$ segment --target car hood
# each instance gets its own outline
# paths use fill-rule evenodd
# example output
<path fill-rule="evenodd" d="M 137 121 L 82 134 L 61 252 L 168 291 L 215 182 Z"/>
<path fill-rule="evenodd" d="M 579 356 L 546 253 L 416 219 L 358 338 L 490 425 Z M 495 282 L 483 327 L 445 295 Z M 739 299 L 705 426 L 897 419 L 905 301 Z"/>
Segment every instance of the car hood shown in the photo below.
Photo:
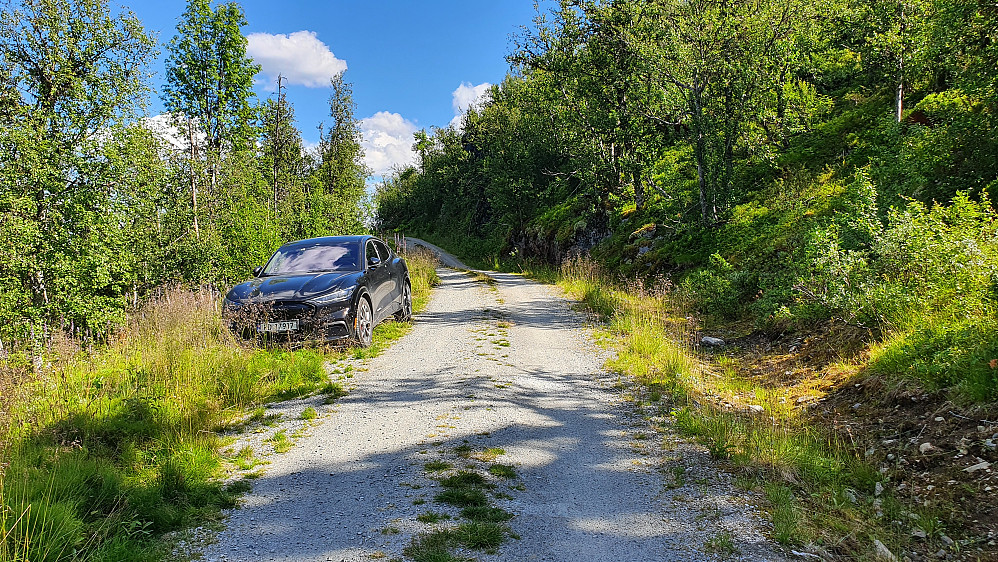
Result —
<path fill-rule="evenodd" d="M 360 272 L 327 272 L 321 273 L 280 276 L 266 276 L 253 279 L 235 286 L 228 292 L 226 299 L 235 302 L 267 302 L 291 300 L 304 300 L 315 297 L 330 291 L 355 286 L 361 274 Z"/>

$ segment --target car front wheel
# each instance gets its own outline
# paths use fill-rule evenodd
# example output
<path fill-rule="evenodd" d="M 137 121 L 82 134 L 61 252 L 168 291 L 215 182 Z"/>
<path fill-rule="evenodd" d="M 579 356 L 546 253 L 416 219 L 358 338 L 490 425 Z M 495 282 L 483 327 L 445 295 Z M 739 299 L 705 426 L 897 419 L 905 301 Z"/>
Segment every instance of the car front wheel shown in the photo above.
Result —
<path fill-rule="evenodd" d="M 405 322 L 411 320 L 412 314 L 412 301 L 411 286 L 409 280 L 406 278 L 402 286 L 400 301 L 400 309 L 395 314 L 396 321 L 401 322 Z"/>
<path fill-rule="evenodd" d="M 371 306 L 366 298 L 361 297 L 358 302 L 354 325 L 354 336 L 357 344 L 363 347 L 371 346 L 373 329 L 373 316 Z"/>

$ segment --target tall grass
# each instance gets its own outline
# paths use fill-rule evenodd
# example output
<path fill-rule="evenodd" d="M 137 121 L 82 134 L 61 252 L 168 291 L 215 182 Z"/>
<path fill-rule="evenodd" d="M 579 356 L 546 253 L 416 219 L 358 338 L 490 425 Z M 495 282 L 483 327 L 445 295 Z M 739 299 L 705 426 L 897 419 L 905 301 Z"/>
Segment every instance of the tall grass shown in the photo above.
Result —
<path fill-rule="evenodd" d="M 234 505 L 238 490 L 221 484 L 220 439 L 218 431 L 260 403 L 309 394 L 329 380 L 323 363 L 346 356 L 351 350 L 259 349 L 242 345 L 223 325 L 216 293 L 175 288 L 150 301 L 132 316 L 126 328 L 105 348 L 89 349 L 77 342 L 56 336 L 42 355 L 14 352 L 0 361 L 0 562 L 75 560 L 149 560 L 163 557 L 158 535 L 214 517 L 220 508 Z M 431 286 L 437 282 L 433 258 L 420 254 L 408 256 L 416 310 L 425 307 Z M 391 321 L 377 328 L 375 354 L 407 329 Z"/>
<path fill-rule="evenodd" d="M 6 403 L 2 483 L 0 487 L 0 560 L 58 560 L 76 558 L 107 560 L 147 559 L 156 555 L 151 537 L 187 524 L 200 515 L 232 504 L 236 495 L 217 481 L 221 465 L 218 456 L 219 438 L 215 431 L 248 407 L 268 400 L 310 393 L 326 378 L 323 353 L 312 350 L 260 350 L 239 346 L 222 324 L 217 296 L 212 292 L 171 289 L 136 312 L 129 324 L 107 348 L 91 350 L 61 339 L 30 367 L 24 357 L 10 356 L 0 367 L 6 387 L 16 378 L 24 392 Z"/>
<path fill-rule="evenodd" d="M 436 272 L 438 261 L 434 254 L 424 249 L 409 251 L 404 254 L 409 271 L 413 294 L 413 305 L 414 311 L 421 311 L 425 309 L 429 301 L 431 289 L 439 283 L 440 279 Z"/>
<path fill-rule="evenodd" d="M 616 280 L 591 260 L 574 260 L 563 264 L 558 282 L 566 291 L 586 304 L 602 321 L 601 335 L 617 352 L 608 367 L 634 379 L 643 390 L 640 399 L 658 405 L 662 415 L 670 417 L 680 431 L 701 441 L 714 457 L 742 471 L 744 483 L 763 492 L 770 501 L 774 538 L 785 544 L 816 543 L 850 557 L 870 550 L 874 537 L 890 545 L 905 541 L 904 531 L 880 524 L 872 499 L 875 483 L 883 477 L 860 458 L 848 444 L 839 442 L 826 431 L 811 425 L 794 406 L 796 398 L 811 391 L 807 386 L 763 384 L 741 374 L 728 360 L 711 360 L 697 351 L 697 324 L 690 307 L 665 279 L 650 283 Z M 881 510 L 901 509 L 886 495 L 877 502 Z M 844 497 L 858 498 L 854 501 L 835 501 Z"/>

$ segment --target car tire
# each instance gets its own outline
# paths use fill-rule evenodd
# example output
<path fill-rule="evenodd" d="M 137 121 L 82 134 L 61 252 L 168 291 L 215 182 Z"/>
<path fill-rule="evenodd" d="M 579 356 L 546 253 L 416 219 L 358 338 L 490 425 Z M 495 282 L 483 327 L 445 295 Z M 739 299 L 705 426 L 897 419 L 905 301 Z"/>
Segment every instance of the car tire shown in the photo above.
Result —
<path fill-rule="evenodd" d="M 411 320 L 412 316 L 412 298 L 411 285 L 409 279 L 406 279 L 403 283 L 400 298 L 400 309 L 395 314 L 395 320 L 399 322 L 407 322 Z"/>
<path fill-rule="evenodd" d="M 366 297 L 363 296 L 358 299 L 357 309 L 354 320 L 354 338 L 356 343 L 361 347 L 367 347 L 371 346 L 374 325 L 373 324 L 373 315 L 370 303 Z"/>

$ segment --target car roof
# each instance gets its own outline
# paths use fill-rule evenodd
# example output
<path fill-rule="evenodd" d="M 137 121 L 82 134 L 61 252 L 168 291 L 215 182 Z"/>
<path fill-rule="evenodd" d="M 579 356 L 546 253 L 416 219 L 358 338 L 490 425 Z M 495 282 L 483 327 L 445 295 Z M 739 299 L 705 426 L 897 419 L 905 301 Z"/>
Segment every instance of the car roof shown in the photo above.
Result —
<path fill-rule="evenodd" d="M 370 235 L 351 235 L 347 236 L 333 236 L 312 238 L 290 242 L 281 246 L 281 248 L 289 248 L 328 245 L 354 244 L 363 242 L 374 237 Z"/>

